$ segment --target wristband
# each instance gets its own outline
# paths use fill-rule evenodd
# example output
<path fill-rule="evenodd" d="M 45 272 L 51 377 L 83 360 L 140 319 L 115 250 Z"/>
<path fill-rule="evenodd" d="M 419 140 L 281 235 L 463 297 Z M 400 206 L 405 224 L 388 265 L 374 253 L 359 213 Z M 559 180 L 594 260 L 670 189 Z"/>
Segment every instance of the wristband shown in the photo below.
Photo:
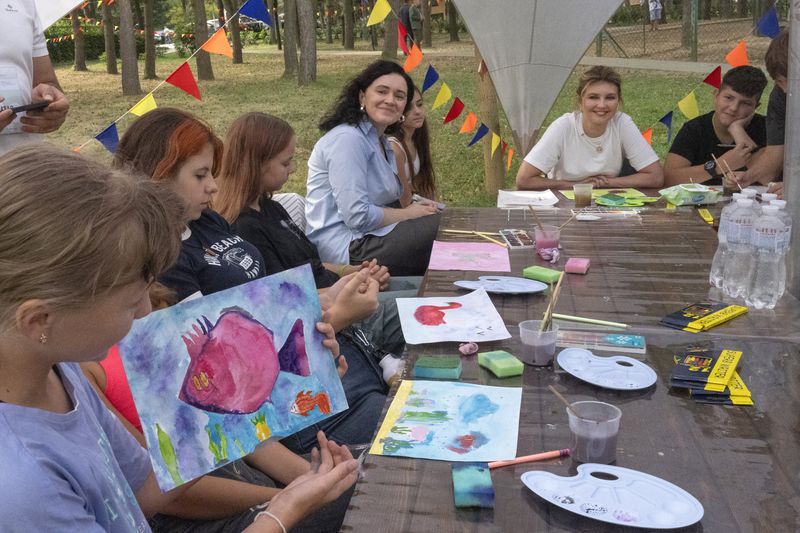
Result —
<path fill-rule="evenodd" d="M 339 278 L 341 278 L 345 275 L 345 271 L 348 265 L 344 264 L 339 268 L 338 273 Z"/>
<path fill-rule="evenodd" d="M 276 515 L 272 513 L 267 510 L 265 510 L 258 513 L 255 518 L 254 522 L 258 520 L 262 516 L 267 516 L 273 519 L 280 527 L 283 533 L 287 533 L 287 529 L 282 522 Z"/>

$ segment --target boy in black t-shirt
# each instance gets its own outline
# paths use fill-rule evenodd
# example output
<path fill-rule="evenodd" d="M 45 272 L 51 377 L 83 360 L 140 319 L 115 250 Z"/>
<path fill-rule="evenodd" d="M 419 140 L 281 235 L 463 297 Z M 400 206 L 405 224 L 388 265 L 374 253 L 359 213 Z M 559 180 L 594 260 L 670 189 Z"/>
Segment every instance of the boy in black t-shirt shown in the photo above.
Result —
<path fill-rule="evenodd" d="M 738 170 L 746 167 L 753 153 L 766 145 L 766 122 L 764 116 L 755 113 L 768 80 L 760 69 L 750 66 L 741 66 L 732 69 L 724 75 L 720 89 L 715 94 L 713 112 L 697 117 L 685 123 L 676 136 L 667 156 L 664 167 L 665 187 L 689 182 L 713 185 L 722 184 L 722 176 L 725 169 L 717 167 L 715 156 L 722 166 L 724 161 L 733 170 Z"/>

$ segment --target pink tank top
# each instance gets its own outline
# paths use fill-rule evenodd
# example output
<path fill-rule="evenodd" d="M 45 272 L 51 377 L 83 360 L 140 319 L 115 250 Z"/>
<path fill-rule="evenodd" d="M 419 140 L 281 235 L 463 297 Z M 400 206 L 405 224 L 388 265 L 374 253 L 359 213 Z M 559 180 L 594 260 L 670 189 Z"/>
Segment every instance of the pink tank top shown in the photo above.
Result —
<path fill-rule="evenodd" d="M 106 385 L 104 393 L 113 406 L 138 430 L 142 432 L 141 423 L 132 395 L 117 346 L 113 345 L 109 350 L 105 359 L 99 363 L 104 370 L 106 375 Z"/>

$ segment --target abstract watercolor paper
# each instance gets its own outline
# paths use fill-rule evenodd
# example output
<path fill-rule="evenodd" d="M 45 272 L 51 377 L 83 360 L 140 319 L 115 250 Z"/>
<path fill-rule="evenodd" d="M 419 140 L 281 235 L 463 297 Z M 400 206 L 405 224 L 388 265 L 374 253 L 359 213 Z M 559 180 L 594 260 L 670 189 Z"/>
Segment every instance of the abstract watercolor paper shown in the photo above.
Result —
<path fill-rule="evenodd" d="M 492 272 L 510 272 L 510 262 L 507 248 L 490 242 L 483 243 L 477 242 L 452 242 L 434 241 L 428 268 L 432 270 L 454 270 Z"/>
<path fill-rule="evenodd" d="M 316 323 L 322 318 L 311 266 L 305 265 L 224 291 L 173 306 L 136 321 L 131 331 L 119 344 L 119 349 L 142 424 L 158 483 L 162 490 L 168 490 L 248 454 L 267 438 L 289 435 L 347 408 L 344 392 L 329 350 L 322 345 L 323 336 L 316 331 Z"/>
<path fill-rule="evenodd" d="M 455 382 L 442 382 L 406 380 L 401 383 L 370 450 L 373 455 L 388 455 L 463 462 L 504 460 L 516 457 L 521 395 L 521 388 L 503 387 L 493 387 Z"/>
<path fill-rule="evenodd" d="M 451 341 L 455 342 L 500 340 L 511 337 L 485 289 L 482 288 L 463 296 L 415 298 L 400 298 L 396 300 L 402 328 L 406 342 L 410 344 L 420 344 Z"/>

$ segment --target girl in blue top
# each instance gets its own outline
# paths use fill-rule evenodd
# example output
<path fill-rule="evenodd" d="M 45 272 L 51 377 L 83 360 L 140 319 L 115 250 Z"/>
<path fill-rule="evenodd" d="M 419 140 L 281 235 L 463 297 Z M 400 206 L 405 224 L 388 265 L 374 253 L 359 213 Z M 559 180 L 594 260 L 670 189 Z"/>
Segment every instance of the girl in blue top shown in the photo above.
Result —
<path fill-rule="evenodd" d="M 392 276 L 411 276 L 424 274 L 429 261 L 431 247 L 438 228 L 437 206 L 426 203 L 414 203 L 404 208 L 400 204 L 403 187 L 398 176 L 394 154 L 384 134 L 387 127 L 403 120 L 413 95 L 413 83 L 402 67 L 392 62 L 380 60 L 373 63 L 347 84 L 332 110 L 321 122 L 320 129 L 326 132 L 314 147 L 308 163 L 307 203 L 306 212 L 308 238 L 317 246 L 322 262 L 358 264 L 374 258 L 387 267 Z"/>

